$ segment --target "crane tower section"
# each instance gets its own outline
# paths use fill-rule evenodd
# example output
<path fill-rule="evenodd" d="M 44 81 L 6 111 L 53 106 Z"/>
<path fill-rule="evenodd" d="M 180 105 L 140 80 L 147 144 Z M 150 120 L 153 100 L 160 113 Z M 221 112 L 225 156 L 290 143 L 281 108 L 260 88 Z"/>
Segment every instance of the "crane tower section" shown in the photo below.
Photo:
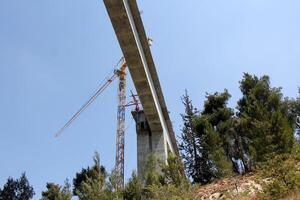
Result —
<path fill-rule="evenodd" d="M 125 59 L 120 69 L 115 73 L 117 73 L 119 77 L 118 96 L 118 102 L 117 121 L 117 125 L 116 146 L 116 155 L 115 170 L 117 174 L 117 185 L 119 188 L 123 188 L 124 184 L 124 155 L 125 135 L 125 117 L 126 97 L 126 65 Z"/>

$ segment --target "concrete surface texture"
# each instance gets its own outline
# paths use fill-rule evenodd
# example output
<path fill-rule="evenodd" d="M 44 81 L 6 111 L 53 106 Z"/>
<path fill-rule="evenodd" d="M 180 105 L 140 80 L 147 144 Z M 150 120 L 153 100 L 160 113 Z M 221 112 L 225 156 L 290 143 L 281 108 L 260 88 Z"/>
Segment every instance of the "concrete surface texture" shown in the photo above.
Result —
<path fill-rule="evenodd" d="M 178 150 L 175 137 L 170 119 L 167 108 L 161 88 L 159 80 L 146 35 L 136 0 L 104 0 L 106 7 L 114 29 L 121 48 L 127 63 L 131 75 L 139 97 L 144 110 L 145 117 L 145 121 L 149 126 L 149 130 L 152 136 L 152 147 L 151 151 L 155 153 L 156 156 L 166 160 L 169 149 L 174 154 L 178 154 Z M 146 154 L 142 154 L 142 152 L 148 152 L 150 147 L 149 144 L 149 133 L 137 129 L 138 139 L 138 168 L 145 163 L 140 158 L 146 159 Z M 147 143 L 149 145 L 142 145 Z"/>

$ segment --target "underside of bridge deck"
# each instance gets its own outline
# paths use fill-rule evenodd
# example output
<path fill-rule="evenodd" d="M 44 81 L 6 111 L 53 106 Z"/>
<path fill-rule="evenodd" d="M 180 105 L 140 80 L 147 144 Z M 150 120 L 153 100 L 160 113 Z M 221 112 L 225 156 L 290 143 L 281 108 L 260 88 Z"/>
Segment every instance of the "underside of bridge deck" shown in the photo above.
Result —
<path fill-rule="evenodd" d="M 137 4 L 135 0 L 104 0 L 107 10 L 120 45 L 128 66 L 131 75 L 139 97 L 144 110 L 145 118 L 152 133 L 160 133 L 163 139 L 163 144 L 164 158 L 165 160 L 169 149 L 174 154 L 178 154 L 178 151 L 175 137 L 169 115 L 164 98 L 154 63 L 145 31 Z"/>

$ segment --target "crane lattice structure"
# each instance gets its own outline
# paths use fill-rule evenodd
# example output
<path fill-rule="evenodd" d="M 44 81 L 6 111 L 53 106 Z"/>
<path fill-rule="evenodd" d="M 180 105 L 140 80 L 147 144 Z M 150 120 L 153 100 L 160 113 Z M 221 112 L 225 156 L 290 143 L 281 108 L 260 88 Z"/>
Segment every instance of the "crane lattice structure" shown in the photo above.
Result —
<path fill-rule="evenodd" d="M 149 155 L 154 155 L 159 159 L 167 164 L 167 158 L 170 151 L 174 155 L 179 155 L 176 139 L 173 129 L 172 124 L 162 90 L 154 62 L 149 45 L 149 41 L 145 31 L 136 0 L 103 0 L 125 59 L 120 67 L 108 80 L 81 108 L 65 125 L 56 135 L 60 135 L 102 92 L 110 85 L 110 83 L 119 76 L 119 89 L 118 120 L 116 155 L 116 166 L 117 183 L 119 188 L 124 186 L 124 158 L 125 116 L 126 98 L 125 94 L 126 86 L 126 76 L 125 72 L 126 66 L 130 72 L 140 103 L 143 109 L 139 110 L 136 101 L 136 96 L 132 95 L 134 99 L 133 103 L 136 107 L 136 112 L 131 113 L 136 121 L 137 145 L 137 170 L 138 176 L 142 177 L 146 162 Z"/>
<path fill-rule="evenodd" d="M 118 96 L 118 104 L 117 123 L 117 127 L 116 148 L 116 157 L 115 170 L 117 174 L 117 187 L 121 187 L 121 189 L 124 185 L 124 156 L 125 136 L 125 117 L 126 97 L 126 71 L 125 73 L 126 67 L 126 62 L 123 62 L 122 66 L 121 66 L 120 70 L 116 71 L 119 77 Z"/>
<path fill-rule="evenodd" d="M 96 99 L 116 78 L 119 78 L 118 93 L 118 103 L 117 122 L 116 145 L 116 154 L 115 167 L 115 171 L 117 178 L 117 187 L 121 189 L 124 185 L 124 159 L 125 137 L 125 119 L 126 107 L 129 106 L 135 105 L 137 110 L 139 107 L 139 102 L 136 96 L 132 93 L 133 100 L 126 105 L 126 70 L 127 66 L 126 62 L 124 58 L 122 58 L 117 65 L 122 63 L 120 68 L 114 71 L 114 72 L 107 80 L 104 84 L 99 87 L 99 88 L 86 103 L 82 105 L 80 109 L 65 123 L 65 125 L 55 134 L 55 138 L 61 135 L 80 115 L 82 113 L 88 108 L 88 106 L 92 104 Z"/>

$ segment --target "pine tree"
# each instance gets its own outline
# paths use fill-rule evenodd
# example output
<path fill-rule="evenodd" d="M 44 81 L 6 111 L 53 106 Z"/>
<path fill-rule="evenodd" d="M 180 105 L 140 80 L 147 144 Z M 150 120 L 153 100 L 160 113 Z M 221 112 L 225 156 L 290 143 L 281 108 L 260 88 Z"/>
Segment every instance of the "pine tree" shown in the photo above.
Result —
<path fill-rule="evenodd" d="M 206 118 L 213 128 L 218 134 L 221 140 L 222 145 L 228 159 L 232 159 L 230 158 L 233 156 L 232 154 L 233 145 L 232 144 L 235 139 L 230 133 L 231 128 L 232 130 L 233 121 L 233 117 L 234 113 L 232 108 L 227 107 L 228 101 L 229 100 L 231 96 L 227 90 L 225 88 L 224 92 L 220 93 L 216 92 L 213 94 L 207 94 L 205 103 L 204 104 L 204 109 L 201 114 Z"/>
<path fill-rule="evenodd" d="M 206 99 L 203 110 L 197 121 L 197 131 L 199 135 L 202 139 L 202 144 L 203 152 L 206 156 L 210 164 L 210 179 L 219 178 L 227 175 L 231 173 L 232 167 L 230 159 L 232 155 L 230 155 L 230 149 L 233 149 L 231 144 L 234 139 L 229 136 L 227 130 L 231 127 L 225 126 L 228 125 L 228 121 L 232 119 L 234 113 L 232 109 L 227 107 L 228 100 L 231 96 L 226 89 L 221 93 L 207 94 Z"/>
<path fill-rule="evenodd" d="M 100 157 L 98 153 L 96 151 L 94 158 L 93 157 L 94 162 L 94 166 L 92 168 L 82 169 L 82 171 L 81 172 L 76 174 L 76 176 L 73 181 L 75 195 L 77 195 L 79 199 L 80 200 L 88 200 L 109 199 L 109 195 L 105 189 L 106 184 L 105 181 L 107 174 L 104 167 L 100 165 Z"/>
<path fill-rule="evenodd" d="M 293 132 L 290 126 L 288 116 L 286 115 L 287 111 L 283 109 L 284 102 L 282 93 L 281 92 L 281 88 L 272 88 L 270 85 L 270 81 L 268 76 L 263 76 L 259 78 L 255 76 L 245 73 L 243 79 L 240 83 L 240 88 L 242 92 L 243 96 L 238 102 L 238 116 L 241 122 L 240 127 L 241 131 L 240 133 L 245 142 L 245 147 L 253 162 L 258 162 L 265 161 L 276 154 L 285 153 L 290 151 L 293 145 Z"/>
<path fill-rule="evenodd" d="M 285 99 L 285 109 L 286 107 L 288 108 L 284 110 L 288 110 L 287 115 L 288 113 L 290 123 L 294 130 L 295 130 L 298 141 L 299 141 L 300 137 L 300 87 L 298 91 L 299 93 L 299 94 L 298 98 L 294 99 Z"/>
<path fill-rule="evenodd" d="M 221 128 L 218 127 L 233 117 L 233 111 L 226 106 L 230 95 L 226 89 L 223 93 L 216 93 L 211 95 L 207 95 L 203 110 L 200 114 L 195 110 L 187 93 L 182 98 L 185 108 L 185 112 L 182 116 L 184 124 L 181 137 L 183 142 L 180 145 L 181 152 L 188 175 L 192 178 L 193 182 L 205 184 L 211 182 L 213 179 L 221 177 L 230 173 L 231 171 L 231 164 L 224 150 L 226 142 L 224 142 L 227 136 L 220 132 Z"/>
<path fill-rule="evenodd" d="M 110 199 L 110 195 L 104 191 L 103 177 L 100 174 L 96 179 L 88 178 L 87 179 L 87 180 L 82 183 L 80 191 L 77 191 L 77 195 L 79 199 L 80 200 L 100 200 L 98 199 L 104 200 L 108 200 Z"/>
<path fill-rule="evenodd" d="M 5 184 L 1 190 L 0 188 L 0 200 L 28 200 L 32 198 L 35 193 L 33 187 L 31 186 L 30 185 L 26 176 L 24 172 L 19 179 L 15 180 L 12 178 L 8 178 L 7 182 Z"/>
<path fill-rule="evenodd" d="M 145 187 L 147 187 L 153 185 L 161 185 L 161 175 L 158 171 L 159 167 L 159 161 L 155 156 L 154 154 L 150 154 L 147 159 L 144 170 L 142 174 L 143 179 Z"/>
<path fill-rule="evenodd" d="M 84 168 L 80 171 L 82 172 L 76 173 L 75 179 L 74 177 L 73 182 L 73 186 L 74 186 L 73 190 L 73 194 L 76 195 L 77 192 L 81 191 L 81 187 L 83 182 L 87 182 L 88 179 L 98 179 L 99 176 L 101 176 L 103 180 L 103 183 L 107 175 L 106 171 L 104 167 L 100 165 L 100 157 L 98 152 L 95 152 L 95 154 L 93 158 L 94 162 L 94 165 L 91 167 Z"/>
<path fill-rule="evenodd" d="M 72 193 L 70 187 L 70 185 L 67 180 L 62 188 L 60 185 L 52 183 L 47 183 L 46 187 L 47 189 L 46 191 L 42 192 L 42 196 L 41 200 L 71 200 L 72 196 Z"/>
<path fill-rule="evenodd" d="M 167 161 L 167 164 L 164 163 L 161 167 L 162 171 L 162 176 L 163 184 L 166 185 L 174 185 L 177 187 L 184 187 L 188 186 L 188 181 L 185 175 L 183 165 L 180 158 L 178 156 L 174 156 L 170 153 L 169 153 Z"/>
<path fill-rule="evenodd" d="M 231 165 L 227 158 L 227 157 L 223 148 L 223 142 L 220 135 L 212 125 L 209 120 L 207 116 L 202 115 L 197 118 L 196 124 L 196 129 L 201 142 L 201 158 L 200 167 L 202 174 L 201 183 L 208 183 L 217 178 L 220 178 L 227 175 L 231 173 Z"/>
<path fill-rule="evenodd" d="M 141 200 L 143 196 L 144 188 L 142 182 L 139 178 L 135 172 L 133 172 L 131 177 L 125 187 L 123 191 L 122 192 L 124 200 Z"/>

